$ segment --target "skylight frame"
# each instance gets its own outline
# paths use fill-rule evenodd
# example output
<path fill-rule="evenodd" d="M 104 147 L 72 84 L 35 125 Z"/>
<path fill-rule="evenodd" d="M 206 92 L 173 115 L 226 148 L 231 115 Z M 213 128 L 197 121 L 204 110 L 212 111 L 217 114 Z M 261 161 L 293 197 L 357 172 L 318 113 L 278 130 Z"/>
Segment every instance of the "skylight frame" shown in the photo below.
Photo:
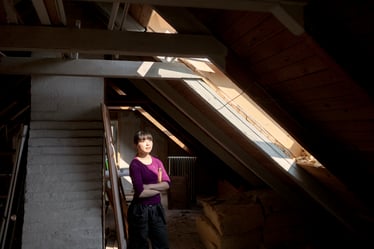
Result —
<path fill-rule="evenodd" d="M 165 56 L 157 56 L 159 61 L 166 62 L 183 62 L 197 74 L 201 76 L 204 81 L 199 81 L 200 83 L 204 82 L 206 86 L 210 85 L 209 95 L 214 97 L 214 99 L 220 99 L 222 106 L 226 105 L 225 110 L 219 113 L 235 126 L 239 123 L 247 123 L 251 128 L 252 134 L 248 137 L 248 131 L 241 126 L 237 127 L 239 131 L 243 131 L 250 141 L 255 142 L 257 138 L 261 138 L 263 143 L 272 146 L 262 146 L 258 143 L 255 144 L 283 168 L 287 170 L 295 166 L 296 162 L 301 160 L 323 167 L 312 155 L 308 152 L 278 124 L 248 96 L 246 96 L 246 101 L 250 102 L 263 117 L 268 122 L 279 131 L 270 130 L 262 123 L 257 120 L 258 118 L 246 112 L 240 104 L 236 103 L 234 98 L 222 99 L 222 91 L 220 94 L 219 86 L 215 85 L 214 80 L 207 79 L 206 74 L 202 73 L 203 70 L 190 64 L 187 60 L 194 60 L 204 64 L 204 68 L 214 67 L 210 73 L 215 73 L 240 90 L 240 93 L 236 96 L 246 95 L 242 89 L 236 84 L 228 79 L 226 75 L 222 72 L 207 58 L 181 58 Z M 146 24 L 147 32 L 170 33 L 179 33 L 168 23 L 153 9 L 148 21 Z M 286 144 L 284 138 L 289 139 L 293 145 Z M 214 107 L 210 102 L 205 95 L 204 99 Z M 239 120 L 241 122 L 234 122 L 230 119 Z M 279 140 L 279 133 L 283 138 Z M 200 92 L 196 91 L 198 95 Z"/>
<path fill-rule="evenodd" d="M 252 124 L 245 119 L 239 114 L 229 105 L 227 105 L 226 101 L 222 98 L 202 80 L 183 80 L 187 85 L 198 94 L 208 103 L 229 122 L 234 126 L 247 138 L 254 143 L 283 168 L 287 171 L 290 169 L 295 162 L 294 158 L 290 157 L 287 153 L 274 143 L 265 135 L 261 132 Z"/>

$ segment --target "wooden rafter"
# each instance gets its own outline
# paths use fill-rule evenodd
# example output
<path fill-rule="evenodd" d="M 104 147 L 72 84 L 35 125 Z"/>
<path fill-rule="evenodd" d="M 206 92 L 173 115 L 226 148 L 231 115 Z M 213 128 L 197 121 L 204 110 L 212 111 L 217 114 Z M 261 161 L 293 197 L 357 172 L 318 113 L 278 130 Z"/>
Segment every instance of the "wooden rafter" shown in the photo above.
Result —
<path fill-rule="evenodd" d="M 5 57 L 0 60 L 0 73 L 5 74 L 26 74 L 57 75 L 80 76 L 106 77 L 119 78 L 141 78 L 178 79 L 185 78 L 196 79 L 201 77 L 196 75 L 182 63 L 168 63 L 148 61 L 127 61 L 105 60 L 81 59 L 70 59 L 38 58 L 25 58 Z"/>
<path fill-rule="evenodd" d="M 143 56 L 164 56 L 187 57 L 208 57 L 211 55 L 226 56 L 226 47 L 211 36 L 205 35 L 160 34 L 158 33 L 132 32 L 85 29 L 78 29 L 47 27 L 18 26 L 0 26 L 0 32 L 2 35 L 0 42 L 0 50 L 21 51 L 40 51 L 40 50 L 52 52 L 80 52 L 96 54 L 118 54 Z"/>

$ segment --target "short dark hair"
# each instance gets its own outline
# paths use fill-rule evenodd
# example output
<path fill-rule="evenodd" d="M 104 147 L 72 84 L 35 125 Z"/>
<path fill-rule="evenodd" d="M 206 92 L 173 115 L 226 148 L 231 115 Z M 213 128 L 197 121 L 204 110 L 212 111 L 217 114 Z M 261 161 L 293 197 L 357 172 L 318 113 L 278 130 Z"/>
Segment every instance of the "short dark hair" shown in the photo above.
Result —
<path fill-rule="evenodd" d="M 141 141 L 148 140 L 146 139 L 153 141 L 153 137 L 152 134 L 148 131 L 142 130 L 140 130 L 136 132 L 133 138 L 133 141 L 135 145 L 137 144 Z"/>

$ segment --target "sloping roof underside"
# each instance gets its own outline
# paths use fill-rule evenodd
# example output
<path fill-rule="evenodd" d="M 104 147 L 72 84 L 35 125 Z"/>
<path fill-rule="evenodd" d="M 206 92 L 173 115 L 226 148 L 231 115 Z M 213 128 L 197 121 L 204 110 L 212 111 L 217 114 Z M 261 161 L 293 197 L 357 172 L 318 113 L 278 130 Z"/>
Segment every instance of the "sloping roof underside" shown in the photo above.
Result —
<path fill-rule="evenodd" d="M 67 74 L 95 75 L 108 78 L 120 78 L 110 82 L 117 87 L 129 90 L 129 82 L 144 94 L 147 104 L 150 98 L 162 111 L 187 132 L 255 186 L 265 183 L 296 202 L 304 201 L 304 192 L 351 229 L 363 232 L 365 227 L 373 227 L 373 205 L 372 194 L 374 169 L 374 112 L 373 93 L 370 87 L 373 78 L 368 62 L 373 56 L 374 33 L 373 4 L 368 1 L 357 3 L 342 3 L 336 0 L 324 1 L 195 1 L 139 1 L 125 1 L 130 4 L 129 14 L 139 25 L 148 18 L 147 6 L 138 4 L 153 4 L 158 13 L 175 28 L 178 34 L 172 38 L 157 34 L 124 32 L 110 26 L 114 16 L 106 11 L 122 1 L 69 1 L 18 1 L 14 7 L 7 1 L 0 3 L 0 49 L 3 55 L 0 64 L 1 79 L 8 79 L 6 74 L 54 73 Z M 245 92 L 305 148 L 313 154 L 364 205 L 353 204 L 350 198 L 339 197 L 335 192 L 299 168 L 295 168 L 293 174 L 303 176 L 297 179 L 280 168 L 252 142 L 246 139 L 194 93 L 179 80 L 141 77 L 122 74 L 113 76 L 107 66 L 108 60 L 152 60 L 155 55 L 182 56 L 207 56 Z M 80 57 L 88 61 L 75 60 L 80 69 L 75 72 L 76 64 L 61 66 L 61 60 L 45 61 L 28 61 L 26 67 L 22 60 L 30 59 L 31 52 L 46 53 L 64 53 L 65 60 L 78 52 Z M 107 102 L 118 105 L 141 103 L 136 96 L 114 96 Z M 95 71 L 98 65 L 104 72 Z M 21 60 L 16 62 L 14 56 Z"/>

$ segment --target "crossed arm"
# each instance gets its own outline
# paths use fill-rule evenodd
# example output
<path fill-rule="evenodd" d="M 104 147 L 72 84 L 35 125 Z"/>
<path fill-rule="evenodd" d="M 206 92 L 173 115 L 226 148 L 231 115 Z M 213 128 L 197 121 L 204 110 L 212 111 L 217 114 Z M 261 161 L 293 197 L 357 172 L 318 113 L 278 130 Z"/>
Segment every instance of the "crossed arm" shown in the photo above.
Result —
<path fill-rule="evenodd" d="M 151 184 L 143 184 L 143 187 L 144 189 L 139 196 L 140 197 L 142 198 L 149 197 L 159 194 L 163 191 L 169 189 L 169 183 L 167 182 L 159 182 L 161 183 Z"/>

